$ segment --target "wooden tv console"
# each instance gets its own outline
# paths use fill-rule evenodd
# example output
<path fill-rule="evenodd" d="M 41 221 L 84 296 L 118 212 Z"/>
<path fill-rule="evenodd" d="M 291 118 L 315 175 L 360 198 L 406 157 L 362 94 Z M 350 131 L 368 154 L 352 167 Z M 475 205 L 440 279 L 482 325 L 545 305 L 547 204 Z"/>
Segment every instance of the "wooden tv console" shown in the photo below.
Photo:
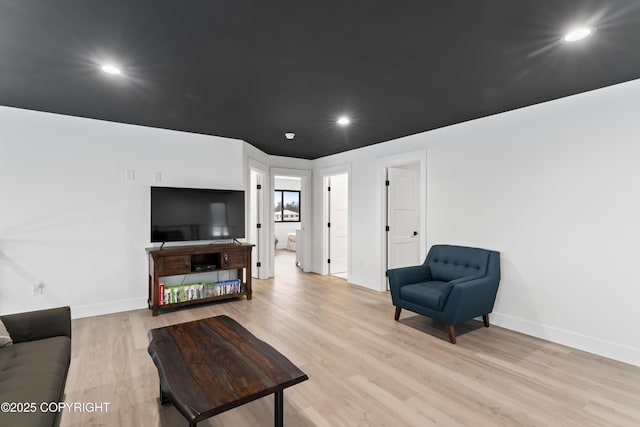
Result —
<path fill-rule="evenodd" d="M 161 248 L 146 248 L 149 258 L 149 273 L 148 304 L 153 316 L 157 316 L 160 309 L 166 309 L 219 300 L 246 296 L 249 301 L 252 297 L 251 278 L 251 254 L 254 244 L 214 244 L 190 246 L 181 246 Z M 204 273 L 223 270 L 237 270 L 240 281 L 240 289 L 214 296 L 206 296 L 183 301 L 160 304 L 162 298 L 160 294 L 160 278 L 168 276 Z"/>

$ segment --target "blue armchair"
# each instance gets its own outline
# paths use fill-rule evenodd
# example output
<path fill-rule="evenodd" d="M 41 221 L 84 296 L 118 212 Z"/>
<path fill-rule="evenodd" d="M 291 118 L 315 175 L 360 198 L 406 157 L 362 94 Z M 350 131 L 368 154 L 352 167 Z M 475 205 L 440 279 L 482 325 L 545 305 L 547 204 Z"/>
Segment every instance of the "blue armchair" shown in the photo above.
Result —
<path fill-rule="evenodd" d="M 476 248 L 446 245 L 433 245 L 422 265 L 387 270 L 393 304 L 396 308 L 394 319 L 398 321 L 403 308 L 434 319 L 444 323 L 451 343 L 456 344 L 455 325 L 478 316 L 483 316 L 484 327 L 489 327 L 489 314 L 493 308 L 500 279 L 500 252 Z"/>

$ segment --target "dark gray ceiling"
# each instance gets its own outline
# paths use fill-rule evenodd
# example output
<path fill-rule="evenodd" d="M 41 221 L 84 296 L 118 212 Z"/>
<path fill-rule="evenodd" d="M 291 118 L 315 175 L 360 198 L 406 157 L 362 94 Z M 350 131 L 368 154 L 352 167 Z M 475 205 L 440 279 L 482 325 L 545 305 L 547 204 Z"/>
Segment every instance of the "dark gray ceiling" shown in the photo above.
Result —
<path fill-rule="evenodd" d="M 242 139 L 270 154 L 312 159 L 464 121 L 640 78 L 640 3 L 636 0 L 587 1 L 569 0 L 349 1 L 259 0 L 0 0 L 0 105 L 134 124 Z M 558 41 L 568 27 L 585 22 L 597 28 L 595 35 L 573 45 Z M 112 77 L 99 70 L 100 63 L 110 60 L 120 65 L 125 75 Z M 351 115 L 353 124 L 345 129 L 334 124 L 339 114 Z M 287 130 L 298 134 L 292 142 L 283 137 Z"/>

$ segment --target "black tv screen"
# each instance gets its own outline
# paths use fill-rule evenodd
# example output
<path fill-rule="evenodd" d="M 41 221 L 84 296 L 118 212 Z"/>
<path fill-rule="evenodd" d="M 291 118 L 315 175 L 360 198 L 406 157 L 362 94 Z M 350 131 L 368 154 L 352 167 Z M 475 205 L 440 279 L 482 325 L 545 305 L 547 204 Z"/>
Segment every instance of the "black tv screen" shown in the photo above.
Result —
<path fill-rule="evenodd" d="M 245 200 L 244 191 L 234 190 L 199 189 L 164 187 L 151 187 L 151 242 L 199 241 L 214 240 L 225 240 L 245 237 Z"/>

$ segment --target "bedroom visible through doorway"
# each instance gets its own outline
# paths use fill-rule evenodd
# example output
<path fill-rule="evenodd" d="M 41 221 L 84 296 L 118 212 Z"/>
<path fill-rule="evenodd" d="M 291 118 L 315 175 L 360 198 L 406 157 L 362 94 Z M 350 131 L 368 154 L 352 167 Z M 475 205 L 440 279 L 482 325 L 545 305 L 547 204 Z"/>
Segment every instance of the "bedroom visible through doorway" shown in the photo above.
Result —
<path fill-rule="evenodd" d="M 275 255 L 274 272 L 276 276 L 283 269 L 295 268 L 301 264 L 300 252 L 302 248 L 299 242 L 302 239 L 301 234 L 302 215 L 301 210 L 301 199 L 305 196 L 302 192 L 302 179 L 299 177 L 283 176 L 274 176 L 273 204 L 274 208 L 273 214 L 274 230 L 274 251 Z"/>

